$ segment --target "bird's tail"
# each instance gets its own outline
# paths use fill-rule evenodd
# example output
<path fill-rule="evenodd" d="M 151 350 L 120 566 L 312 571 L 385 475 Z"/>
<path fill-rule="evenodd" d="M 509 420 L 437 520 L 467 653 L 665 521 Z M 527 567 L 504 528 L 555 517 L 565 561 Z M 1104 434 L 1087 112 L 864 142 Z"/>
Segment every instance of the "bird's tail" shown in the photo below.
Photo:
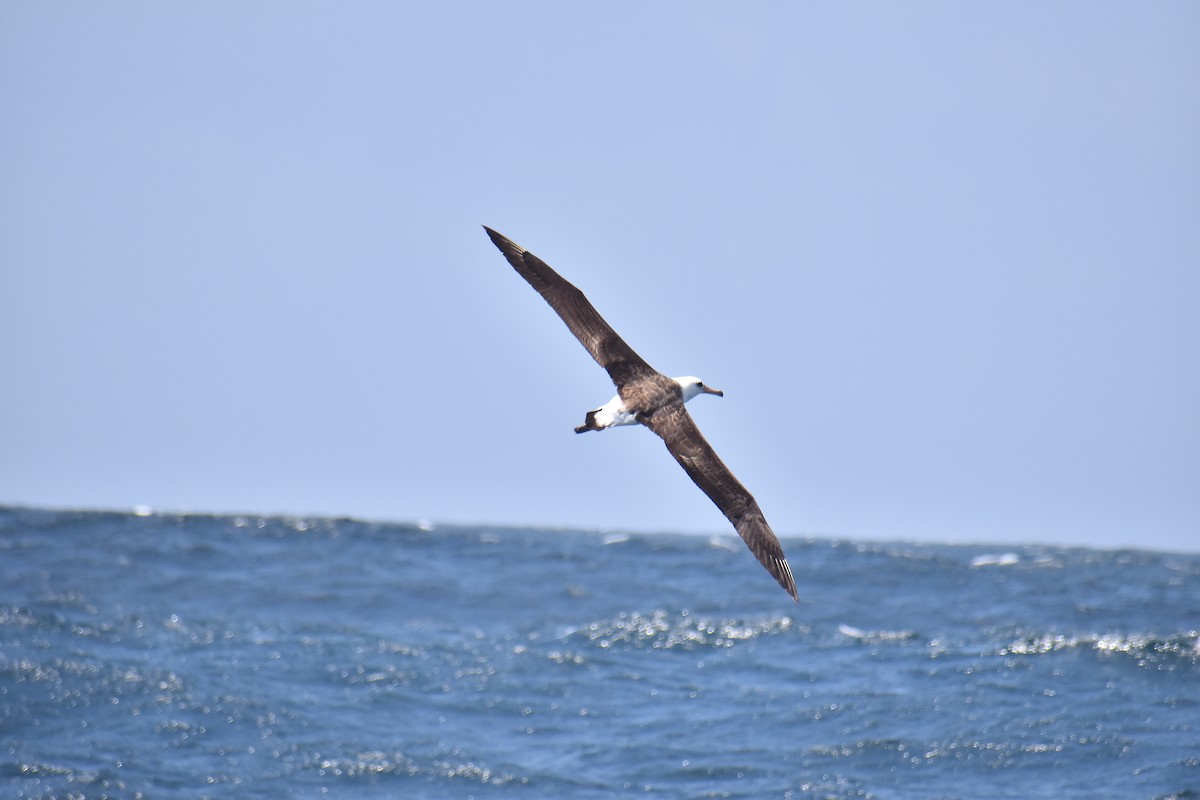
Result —
<path fill-rule="evenodd" d="M 594 430 L 598 431 L 604 428 L 595 422 L 595 417 L 599 409 L 587 412 L 584 424 L 575 428 L 575 433 L 579 434 L 589 431 Z"/>

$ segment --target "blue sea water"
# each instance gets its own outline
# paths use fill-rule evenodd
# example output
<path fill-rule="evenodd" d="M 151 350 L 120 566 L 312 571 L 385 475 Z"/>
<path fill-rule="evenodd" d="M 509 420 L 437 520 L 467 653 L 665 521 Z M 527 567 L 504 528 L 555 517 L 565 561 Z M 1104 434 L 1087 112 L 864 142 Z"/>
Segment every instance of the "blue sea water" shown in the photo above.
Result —
<path fill-rule="evenodd" d="M 994 548 L 795 539 L 784 542 L 802 595 L 795 606 L 736 538 L 403 525 L 339 519 L 71 512 L 0 508 L 0 796 L 22 798 L 611 798 L 1200 798 L 1200 555 L 1037 547 Z"/>

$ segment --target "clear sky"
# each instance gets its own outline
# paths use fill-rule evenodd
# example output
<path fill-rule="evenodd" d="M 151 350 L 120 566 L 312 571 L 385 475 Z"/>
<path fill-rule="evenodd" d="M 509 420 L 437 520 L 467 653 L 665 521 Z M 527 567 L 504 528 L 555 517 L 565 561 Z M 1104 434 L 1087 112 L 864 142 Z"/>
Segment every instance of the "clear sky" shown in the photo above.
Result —
<path fill-rule="evenodd" d="M 380 519 L 714 533 L 732 530 L 648 431 L 629 428 L 576 437 L 571 428 L 614 393 L 606 375 L 486 239 L 485 223 L 537 253 L 580 287 L 641 356 L 667 375 L 695 374 L 727 393 L 689 404 L 701 428 L 783 536 L 1200 549 L 1200 4 L 1084 2 L 1014 4 L 910 3 L 11 3 L 0 4 L 0 504 L 343 515 Z"/>

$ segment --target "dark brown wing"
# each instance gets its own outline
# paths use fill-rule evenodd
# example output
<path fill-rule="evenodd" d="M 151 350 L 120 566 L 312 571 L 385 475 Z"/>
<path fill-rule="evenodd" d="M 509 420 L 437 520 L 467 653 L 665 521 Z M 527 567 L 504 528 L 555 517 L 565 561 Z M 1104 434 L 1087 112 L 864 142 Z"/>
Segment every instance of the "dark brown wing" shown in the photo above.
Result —
<path fill-rule="evenodd" d="M 486 232 L 516 271 L 530 283 L 558 314 L 591 355 L 609 374 L 618 389 L 632 380 L 657 374 L 612 328 L 600 315 L 580 290 L 563 278 L 542 260 L 497 232 L 484 226 Z"/>
<path fill-rule="evenodd" d="M 793 576 L 779 541 L 766 521 L 756 501 L 719 458 L 700 432 L 681 401 L 659 409 L 642 422 L 663 439 L 667 448 L 692 479 L 728 518 L 758 560 L 786 591 L 798 602 L 798 597 Z"/>

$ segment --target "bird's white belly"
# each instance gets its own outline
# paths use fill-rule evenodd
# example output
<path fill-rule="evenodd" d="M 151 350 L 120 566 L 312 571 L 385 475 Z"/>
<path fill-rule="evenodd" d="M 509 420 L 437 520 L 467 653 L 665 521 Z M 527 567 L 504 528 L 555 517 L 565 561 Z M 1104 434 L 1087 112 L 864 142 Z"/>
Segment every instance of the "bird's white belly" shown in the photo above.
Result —
<path fill-rule="evenodd" d="M 636 416 L 627 410 L 619 394 L 605 404 L 596 411 L 594 419 L 600 427 L 605 428 L 614 426 L 638 424 Z"/>

